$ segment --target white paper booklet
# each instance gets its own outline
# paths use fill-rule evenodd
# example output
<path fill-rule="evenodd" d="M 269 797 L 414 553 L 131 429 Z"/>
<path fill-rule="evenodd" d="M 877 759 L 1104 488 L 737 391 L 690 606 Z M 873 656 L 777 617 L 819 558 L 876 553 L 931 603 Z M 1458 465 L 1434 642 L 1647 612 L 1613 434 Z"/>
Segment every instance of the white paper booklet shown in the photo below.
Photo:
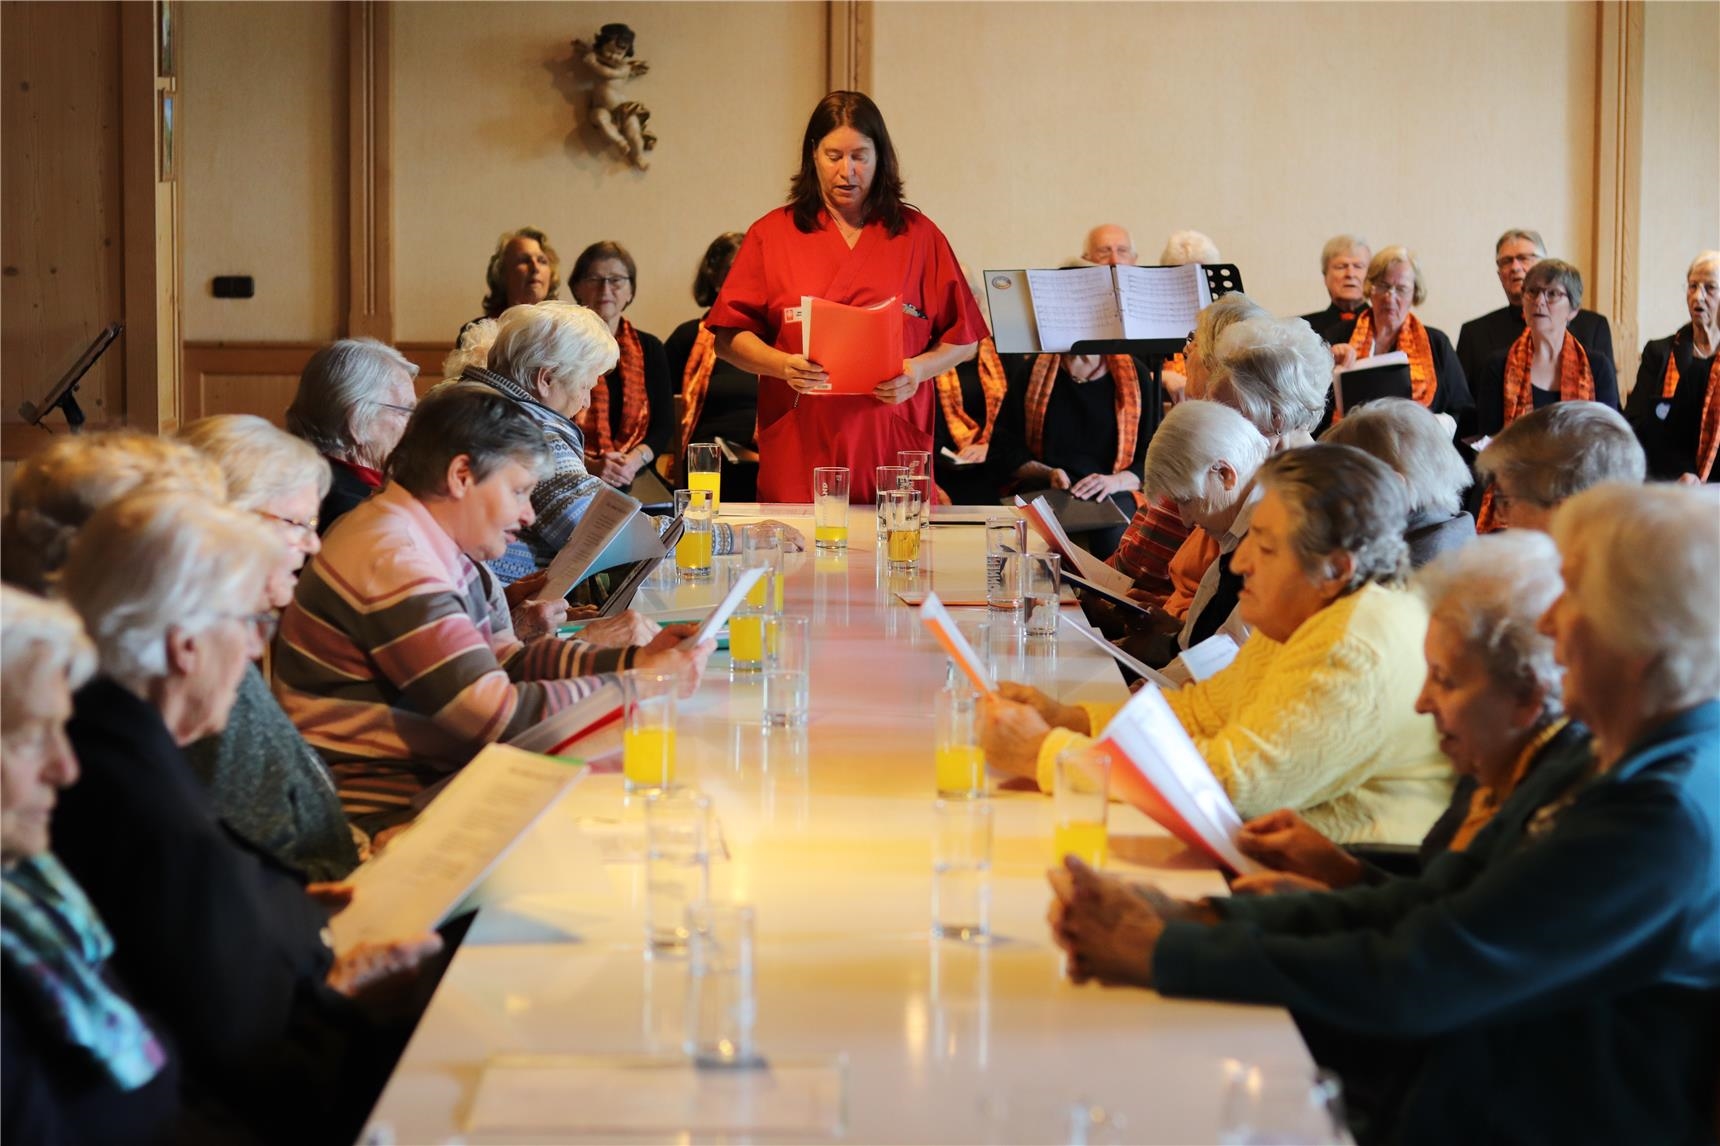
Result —
<path fill-rule="evenodd" d="M 996 685 L 975 651 L 960 630 L 935 592 L 929 592 L 920 606 L 920 620 L 930 630 L 952 660 L 980 693 L 988 695 L 996 692 Z"/>
<path fill-rule="evenodd" d="M 471 760 L 417 818 L 416 822 L 352 875 L 353 901 L 333 917 L 330 927 L 336 952 L 343 954 L 365 941 L 381 942 L 410 939 L 439 926 L 517 841 L 586 773 L 583 764 L 525 752 L 505 745 L 490 745 Z"/>
<path fill-rule="evenodd" d="M 1066 353 L 1077 341 L 1129 339 L 1183 339 L 1194 329 L 1196 316 L 1211 300 L 1210 286 L 1202 267 L 1194 264 L 1172 267 L 1097 266 L 1067 269 L 1026 271 L 1041 352 Z"/>
<path fill-rule="evenodd" d="M 665 551 L 653 521 L 640 511 L 640 503 L 625 494 L 606 486 L 598 490 L 585 514 L 565 544 L 547 568 L 547 582 L 537 596 L 545 601 L 563 597 L 587 576 L 611 567 L 663 555 Z"/>
<path fill-rule="evenodd" d="M 566 707 L 529 728 L 508 742 L 508 746 L 521 751 L 543 755 L 559 755 L 567 752 L 577 740 L 619 719 L 623 708 L 623 699 L 620 686 L 612 683 Z"/>
<path fill-rule="evenodd" d="M 1243 823 L 1227 795 L 1157 687 L 1149 682 L 1117 713 L 1099 736 L 1096 746 L 1112 759 L 1112 790 L 1183 841 L 1238 874 L 1260 870 L 1260 866 L 1237 850 L 1234 840 Z"/>
<path fill-rule="evenodd" d="M 1109 641 L 1101 634 L 1089 628 L 1068 615 L 1063 613 L 1061 620 L 1069 627 L 1145 680 L 1167 689 L 1176 689 L 1178 683 L 1149 666 Z"/>
<path fill-rule="evenodd" d="M 1134 584 L 1133 579 L 1126 574 L 1107 565 L 1104 561 L 1072 542 L 1044 497 L 1038 496 L 1028 503 L 1017 495 L 1016 504 L 1029 524 L 1053 552 L 1057 553 L 1085 579 L 1110 592 L 1125 596 Z"/>

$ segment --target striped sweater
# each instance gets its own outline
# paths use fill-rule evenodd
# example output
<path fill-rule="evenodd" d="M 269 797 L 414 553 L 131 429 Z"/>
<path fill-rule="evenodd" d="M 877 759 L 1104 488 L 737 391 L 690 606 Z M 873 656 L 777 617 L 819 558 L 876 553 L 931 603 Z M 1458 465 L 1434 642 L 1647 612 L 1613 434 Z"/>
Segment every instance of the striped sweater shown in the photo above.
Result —
<path fill-rule="evenodd" d="M 341 519 L 300 578 L 294 601 L 284 613 L 275 646 L 274 690 L 285 712 L 333 769 L 347 815 L 369 832 L 412 817 L 426 790 L 450 775 L 488 743 L 507 740 L 600 686 L 599 674 L 628 666 L 635 653 L 549 637 L 523 643 L 515 636 L 501 588 L 489 571 L 464 555 L 416 497 L 392 483 Z"/>

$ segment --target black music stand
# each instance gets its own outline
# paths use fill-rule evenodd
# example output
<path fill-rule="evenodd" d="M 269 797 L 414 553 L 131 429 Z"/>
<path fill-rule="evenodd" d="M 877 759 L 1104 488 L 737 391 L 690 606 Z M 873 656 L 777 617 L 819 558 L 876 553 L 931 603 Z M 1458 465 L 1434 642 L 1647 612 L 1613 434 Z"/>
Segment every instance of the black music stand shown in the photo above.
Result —
<path fill-rule="evenodd" d="M 75 393 L 78 383 L 113 343 L 124 329 L 123 323 L 113 322 L 102 330 L 49 392 L 40 405 L 26 401 L 20 404 L 19 413 L 31 426 L 41 426 L 47 415 L 57 408 L 61 410 L 72 433 L 79 433 L 87 418 L 76 399 Z"/>

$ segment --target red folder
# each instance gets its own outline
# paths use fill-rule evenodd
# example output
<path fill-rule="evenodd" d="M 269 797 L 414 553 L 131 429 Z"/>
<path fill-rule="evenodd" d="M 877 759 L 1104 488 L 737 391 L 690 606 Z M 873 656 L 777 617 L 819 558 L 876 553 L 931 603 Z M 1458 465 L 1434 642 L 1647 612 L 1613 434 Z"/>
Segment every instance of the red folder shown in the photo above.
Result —
<path fill-rule="evenodd" d="M 902 375 L 904 358 L 901 302 L 897 296 L 870 307 L 851 306 L 809 296 L 802 296 L 802 332 L 805 357 L 824 367 L 829 376 L 830 389 L 813 393 L 869 395 L 877 385 Z"/>

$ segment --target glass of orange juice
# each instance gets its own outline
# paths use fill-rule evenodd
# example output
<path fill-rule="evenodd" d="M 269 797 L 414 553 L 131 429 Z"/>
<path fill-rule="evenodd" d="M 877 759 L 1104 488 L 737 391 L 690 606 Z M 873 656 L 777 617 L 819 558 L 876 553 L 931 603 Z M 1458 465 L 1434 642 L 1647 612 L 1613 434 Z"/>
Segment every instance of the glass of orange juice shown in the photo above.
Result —
<path fill-rule="evenodd" d="M 625 787 L 629 792 L 661 792 L 676 786 L 676 708 L 680 674 L 637 669 L 620 674 L 624 697 L 623 768 Z"/>
<path fill-rule="evenodd" d="M 694 490 L 704 490 L 709 493 L 712 516 L 720 512 L 721 499 L 720 495 L 722 451 L 717 442 L 688 444 L 686 457 L 687 473 L 687 488 Z"/>
<path fill-rule="evenodd" d="M 713 538 L 711 500 L 708 491 L 695 489 L 675 490 L 674 499 L 675 513 L 682 518 L 682 534 L 676 546 L 675 564 L 680 577 L 689 580 L 708 580 L 713 574 Z"/>
<path fill-rule="evenodd" d="M 846 467 L 818 467 L 813 470 L 813 488 L 815 519 L 815 547 L 820 550 L 845 550 L 847 546 L 850 485 L 850 470 Z"/>
<path fill-rule="evenodd" d="M 1108 857 L 1107 827 L 1110 763 L 1109 756 L 1094 748 L 1071 748 L 1060 754 L 1056 760 L 1053 796 L 1055 821 L 1054 850 L 1057 862 L 1072 854 L 1094 869 L 1103 867 Z"/>
<path fill-rule="evenodd" d="M 934 709 L 934 755 L 936 788 L 938 796 L 948 799 L 976 798 L 985 795 L 985 768 L 983 752 L 979 744 L 977 724 L 977 697 L 967 678 L 958 673 L 936 695 Z"/>

